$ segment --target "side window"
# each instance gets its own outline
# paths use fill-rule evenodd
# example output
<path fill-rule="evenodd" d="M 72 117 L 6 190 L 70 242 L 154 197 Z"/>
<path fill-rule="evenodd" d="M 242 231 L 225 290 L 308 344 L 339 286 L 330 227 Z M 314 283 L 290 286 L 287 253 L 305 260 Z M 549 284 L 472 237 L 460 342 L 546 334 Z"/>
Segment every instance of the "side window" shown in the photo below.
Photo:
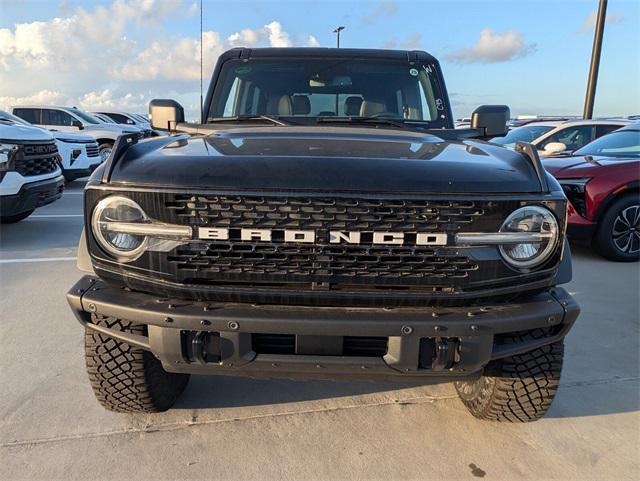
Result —
<path fill-rule="evenodd" d="M 132 121 L 123 115 L 114 113 L 109 113 L 111 114 L 106 114 L 117 123 L 120 124 L 125 124 L 132 123 Z"/>
<path fill-rule="evenodd" d="M 42 109 L 42 118 L 43 116 L 42 124 L 46 125 L 61 126 L 71 126 L 74 119 L 71 115 L 63 111 L 51 109 Z"/>
<path fill-rule="evenodd" d="M 13 110 L 13 114 L 33 124 L 41 124 L 40 117 L 40 109 L 24 108 L 16 108 Z"/>
<path fill-rule="evenodd" d="M 622 127 L 619 125 L 597 125 L 596 128 L 596 134 L 595 138 L 598 138 L 602 136 L 610 133 Z"/>
<path fill-rule="evenodd" d="M 566 145 L 567 149 L 572 151 L 580 148 L 593 140 L 593 134 L 594 126 L 583 125 L 581 126 L 568 127 L 559 131 L 548 138 L 537 148 L 542 149 L 548 144 L 552 142 L 560 142 Z"/>

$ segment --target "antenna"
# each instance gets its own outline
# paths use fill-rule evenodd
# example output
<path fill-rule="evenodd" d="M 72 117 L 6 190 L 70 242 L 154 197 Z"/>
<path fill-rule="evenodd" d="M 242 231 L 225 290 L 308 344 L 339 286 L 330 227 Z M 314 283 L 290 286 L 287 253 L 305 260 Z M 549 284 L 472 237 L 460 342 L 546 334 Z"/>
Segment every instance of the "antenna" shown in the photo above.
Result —
<path fill-rule="evenodd" d="M 202 0 L 200 0 L 200 124 L 204 123 L 203 114 L 203 107 L 204 109 L 203 100 L 203 7 L 202 9 L 203 4 Z"/>

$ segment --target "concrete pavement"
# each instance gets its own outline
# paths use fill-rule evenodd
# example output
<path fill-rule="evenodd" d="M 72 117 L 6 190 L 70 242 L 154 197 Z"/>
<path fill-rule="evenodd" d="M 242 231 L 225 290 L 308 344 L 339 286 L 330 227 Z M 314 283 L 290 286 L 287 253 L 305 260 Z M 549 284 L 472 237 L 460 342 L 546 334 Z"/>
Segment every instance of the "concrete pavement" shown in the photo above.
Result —
<path fill-rule="evenodd" d="M 156 415 L 121 415 L 104 411 L 93 398 L 84 370 L 82 330 L 68 308 L 63 294 L 80 275 L 72 260 L 82 226 L 81 183 L 75 181 L 60 201 L 37 211 L 34 216 L 16 225 L 2 226 L 0 234 L 0 387 L 0 480 L 29 479 L 211 479 L 284 480 L 367 479 L 554 479 L 635 480 L 640 478 L 640 453 L 639 265 L 606 262 L 584 248 L 574 248 L 574 281 L 568 286 L 584 310 L 566 341 L 566 361 L 561 388 L 548 416 L 539 422 L 524 425 L 496 424 L 476 420 L 467 413 L 450 385 L 415 387 L 390 384 L 270 381 L 194 376 L 175 409 Z"/>

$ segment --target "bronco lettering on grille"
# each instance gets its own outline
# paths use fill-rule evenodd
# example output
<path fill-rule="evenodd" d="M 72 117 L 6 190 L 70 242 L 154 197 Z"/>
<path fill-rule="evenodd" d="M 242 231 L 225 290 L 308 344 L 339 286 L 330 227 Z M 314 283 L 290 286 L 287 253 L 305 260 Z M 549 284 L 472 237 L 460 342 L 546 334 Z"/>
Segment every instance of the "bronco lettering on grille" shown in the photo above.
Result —
<path fill-rule="evenodd" d="M 363 244 L 386 245 L 417 245 L 421 246 L 434 245 L 447 245 L 447 234 L 434 232 L 414 232 L 410 233 L 370 231 L 366 232 L 352 231 L 329 231 L 328 241 L 332 244 Z M 226 241 L 230 240 L 243 241 L 309 243 L 316 243 L 316 231 L 310 230 L 248 229 L 243 228 L 238 229 L 198 227 L 198 239 L 209 240 Z"/>

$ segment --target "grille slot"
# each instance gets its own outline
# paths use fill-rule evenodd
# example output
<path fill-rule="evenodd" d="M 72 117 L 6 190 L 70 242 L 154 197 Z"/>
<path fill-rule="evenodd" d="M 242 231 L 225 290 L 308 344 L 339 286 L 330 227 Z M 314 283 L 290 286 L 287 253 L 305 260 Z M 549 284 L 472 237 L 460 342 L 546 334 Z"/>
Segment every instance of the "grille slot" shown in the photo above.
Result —
<path fill-rule="evenodd" d="M 88 157 L 98 157 L 99 155 L 99 147 L 97 143 L 90 143 L 85 145 L 86 153 Z"/>
<path fill-rule="evenodd" d="M 357 357 L 382 357 L 387 353 L 388 337 L 373 337 L 345 336 L 343 339 L 342 356 Z M 288 334 L 252 334 L 252 349 L 258 354 L 269 354 L 292 355 L 296 355 L 296 336 Z"/>
<path fill-rule="evenodd" d="M 22 145 L 15 158 L 15 171 L 25 177 L 45 174 L 54 172 L 58 167 L 57 155 L 58 151 L 54 142 L 49 143 L 35 144 L 26 144 Z"/>

